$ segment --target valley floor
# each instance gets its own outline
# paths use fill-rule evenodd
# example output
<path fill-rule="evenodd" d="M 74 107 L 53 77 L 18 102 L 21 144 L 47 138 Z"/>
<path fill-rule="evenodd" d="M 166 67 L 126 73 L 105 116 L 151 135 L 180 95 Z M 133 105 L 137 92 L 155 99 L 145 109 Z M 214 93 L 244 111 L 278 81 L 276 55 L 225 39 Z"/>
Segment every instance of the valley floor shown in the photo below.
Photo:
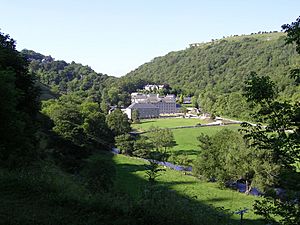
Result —
<path fill-rule="evenodd" d="M 259 197 L 245 195 L 234 190 L 222 189 L 215 183 L 203 182 L 192 176 L 186 175 L 184 173 L 165 168 L 167 169 L 158 178 L 158 185 L 160 188 L 175 192 L 178 196 L 193 200 L 195 202 L 209 208 L 212 207 L 212 210 L 219 207 L 222 207 L 232 213 L 231 219 L 238 221 L 240 216 L 233 213 L 237 211 L 245 208 L 249 209 L 249 213 L 245 214 L 244 217 L 248 222 L 244 224 L 260 224 L 260 218 L 253 213 L 252 206 L 255 200 L 259 198 Z M 113 157 L 117 170 L 117 176 L 115 186 L 120 190 L 128 194 L 137 200 L 142 193 L 144 188 L 147 183 L 145 171 L 145 164 L 147 163 L 145 160 L 129 157 L 122 155 L 116 155 Z"/>

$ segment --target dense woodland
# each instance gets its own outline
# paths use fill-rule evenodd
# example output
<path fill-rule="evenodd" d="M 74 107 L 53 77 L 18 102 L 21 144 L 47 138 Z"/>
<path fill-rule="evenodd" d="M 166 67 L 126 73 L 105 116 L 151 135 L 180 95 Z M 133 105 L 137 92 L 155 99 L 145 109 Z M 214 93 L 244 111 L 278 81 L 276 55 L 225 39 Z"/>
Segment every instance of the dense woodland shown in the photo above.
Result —
<path fill-rule="evenodd" d="M 110 151 L 114 144 L 120 147 L 123 154 L 161 160 L 168 160 L 168 149 L 175 145 L 172 131 L 165 129 L 152 128 L 149 135 L 134 138 L 127 133 L 131 130 L 130 121 L 118 108 L 108 115 L 109 106 L 127 106 L 130 102 L 129 94 L 147 83 L 165 83 L 170 85 L 167 92 L 194 96 L 199 106 L 208 112 L 234 117 L 249 118 L 257 122 L 257 127 L 247 123 L 243 123 L 243 134 L 225 130 L 211 137 L 202 135 L 198 138 L 201 150 L 194 165 L 194 175 L 208 179 L 215 179 L 224 183 L 243 178 L 251 186 L 252 182 L 264 190 L 265 198 L 255 204 L 256 213 L 262 215 L 266 223 L 288 225 L 299 224 L 299 182 L 295 182 L 299 177 L 296 167 L 300 160 L 300 133 L 299 82 L 300 46 L 299 17 L 293 24 L 282 26 L 288 37 L 280 33 L 265 34 L 227 38 L 177 52 L 172 52 L 143 65 L 123 78 L 119 79 L 94 72 L 91 68 L 73 62 L 69 64 L 28 50 L 17 52 L 14 39 L 0 32 L 0 198 L 3 205 L 0 209 L 0 224 L 165 224 L 237 224 L 237 221 L 225 220 L 229 214 L 223 208 L 215 209 L 197 204 L 193 200 L 178 195 L 174 192 L 160 188 L 156 183 L 156 178 L 163 169 L 151 160 L 145 171 L 149 182 L 144 188 L 141 196 L 134 200 L 114 185 L 116 172 Z M 47 101 L 43 101 L 39 92 L 48 86 L 52 93 Z M 273 194 L 274 187 L 283 187 L 287 194 L 282 198 Z M 235 166 L 238 160 L 243 165 L 239 170 Z"/>

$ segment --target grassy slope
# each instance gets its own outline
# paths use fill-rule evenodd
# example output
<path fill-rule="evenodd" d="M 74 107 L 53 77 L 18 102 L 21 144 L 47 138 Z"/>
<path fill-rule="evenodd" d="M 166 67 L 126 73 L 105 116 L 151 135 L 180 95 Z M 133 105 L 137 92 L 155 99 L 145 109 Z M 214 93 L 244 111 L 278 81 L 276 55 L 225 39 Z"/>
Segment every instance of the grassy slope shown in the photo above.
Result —
<path fill-rule="evenodd" d="M 126 222 L 130 217 L 126 211 L 127 205 L 123 204 L 124 201 L 119 201 L 117 196 L 110 197 L 109 193 L 103 193 L 99 195 L 92 195 L 80 181 L 72 175 L 63 172 L 57 167 L 52 165 L 43 163 L 42 167 L 39 166 L 32 168 L 25 169 L 21 171 L 8 171 L 4 169 L 0 168 L 0 199 L 1 203 L 0 212 L 0 225 L 77 225 L 126 224 L 131 224 Z M 106 154 L 106 160 L 111 160 L 111 154 Z"/>
<path fill-rule="evenodd" d="M 259 217 L 255 215 L 252 210 L 253 201 L 259 197 L 249 196 L 245 195 L 232 190 L 221 190 L 216 183 L 211 183 L 203 182 L 191 176 L 184 175 L 183 173 L 168 169 L 157 179 L 161 188 L 166 188 L 170 190 L 174 190 L 178 195 L 193 199 L 199 203 L 197 204 L 203 204 L 209 207 L 223 207 L 231 212 L 241 209 L 247 208 L 251 211 L 245 215 L 245 219 L 257 220 Z M 146 162 L 143 160 L 128 157 L 121 155 L 117 155 L 113 159 L 116 164 L 117 172 L 116 187 L 126 193 L 137 199 L 147 182 L 145 175 L 144 166 Z M 233 219 L 238 219 L 238 215 L 233 215 Z"/>
<path fill-rule="evenodd" d="M 107 224 L 134 224 L 136 219 L 135 214 L 127 213 L 131 207 L 130 202 L 117 199 L 116 195 L 110 197 L 104 193 L 96 196 L 91 195 L 85 187 L 73 176 L 63 173 L 58 168 L 51 166 L 45 167 L 39 172 L 40 169 L 27 172 L 11 172 L 0 169 L 0 200 L 3 207 L 0 207 L 0 224 L 23 225 L 31 224 L 50 225 L 57 224 L 66 225 L 70 224 L 79 225 L 87 224 L 92 225 Z M 215 217 L 217 211 L 215 207 L 221 206 L 232 211 L 246 207 L 251 207 L 255 197 L 251 196 L 246 196 L 230 190 L 219 190 L 216 184 L 200 182 L 196 178 L 184 175 L 178 172 L 170 170 L 166 170 L 159 178 L 158 188 L 165 191 L 169 190 L 187 207 L 192 208 L 193 215 L 200 218 L 205 223 L 196 223 L 209 225 L 216 224 L 224 225 L 227 224 L 239 224 L 237 215 L 233 216 L 234 218 L 221 217 L 222 221 L 214 223 L 220 219 Z M 137 201 L 140 194 L 147 183 L 145 176 L 144 166 L 146 162 L 142 160 L 119 155 L 112 158 L 112 154 L 100 154 L 106 160 L 113 160 L 116 166 L 117 172 L 115 186 L 115 190 L 127 194 Z M 258 218 L 250 212 L 245 218 L 247 220 L 245 224 L 262 224 L 258 221 L 252 221 Z"/>

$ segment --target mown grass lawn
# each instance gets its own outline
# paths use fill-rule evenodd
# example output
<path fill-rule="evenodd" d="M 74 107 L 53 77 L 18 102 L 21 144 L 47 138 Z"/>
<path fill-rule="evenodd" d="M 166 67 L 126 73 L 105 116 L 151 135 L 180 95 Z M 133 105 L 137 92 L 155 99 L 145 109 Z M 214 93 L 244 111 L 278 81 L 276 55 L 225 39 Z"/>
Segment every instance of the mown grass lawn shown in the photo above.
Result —
<path fill-rule="evenodd" d="M 195 118 L 165 118 L 163 119 L 153 119 L 141 120 L 141 123 L 139 124 L 132 124 L 132 128 L 135 130 L 140 131 L 147 131 L 152 126 L 163 128 L 174 128 L 180 126 L 194 126 L 198 124 L 206 124 L 210 121 L 207 120 L 203 120 Z"/>
<path fill-rule="evenodd" d="M 256 220 L 260 218 L 253 213 L 253 202 L 260 197 L 257 197 L 246 195 L 233 190 L 224 189 L 220 189 L 216 183 L 203 182 L 192 176 L 185 175 L 181 172 L 175 171 L 167 168 L 158 178 L 158 185 L 162 188 L 174 191 L 180 196 L 192 199 L 200 204 L 208 205 L 206 207 L 223 207 L 231 212 L 234 212 L 241 209 L 248 208 L 249 212 L 243 216 L 244 218 L 250 220 Z M 115 187 L 124 192 L 137 199 L 139 197 L 147 183 L 145 171 L 145 167 L 146 161 L 140 159 L 128 157 L 123 155 L 116 155 L 113 159 L 116 165 L 117 173 Z M 239 216 L 234 213 L 231 217 L 238 220 Z M 260 224 L 259 222 L 255 223 L 249 221 L 244 224 Z"/>

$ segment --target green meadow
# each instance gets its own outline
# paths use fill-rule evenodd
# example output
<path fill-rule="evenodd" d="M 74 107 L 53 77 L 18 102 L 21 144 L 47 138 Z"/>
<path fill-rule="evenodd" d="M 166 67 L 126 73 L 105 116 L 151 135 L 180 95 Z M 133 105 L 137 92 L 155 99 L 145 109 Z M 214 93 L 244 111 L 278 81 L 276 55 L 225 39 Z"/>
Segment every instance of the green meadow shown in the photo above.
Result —
<path fill-rule="evenodd" d="M 209 135 L 212 135 L 225 128 L 237 130 L 241 127 L 238 125 L 227 125 L 225 126 L 210 126 L 204 127 L 188 128 L 172 129 L 176 143 L 176 146 L 170 149 L 170 153 L 173 153 L 177 155 L 187 155 L 188 159 L 193 160 L 195 159 L 197 155 L 199 150 L 197 137 L 202 133 Z M 197 124 L 205 124 L 209 122 L 207 120 L 203 120 L 192 118 L 171 118 L 169 119 L 160 119 L 146 120 L 142 120 L 140 124 L 133 124 L 133 129 L 141 131 L 146 131 L 152 126 L 156 126 L 162 128 L 172 128 L 180 126 L 193 126 Z"/>
<path fill-rule="evenodd" d="M 192 176 L 186 175 L 183 173 L 166 168 L 166 169 L 157 179 L 159 188 L 169 190 L 175 192 L 179 197 L 183 197 L 189 199 L 193 199 L 194 202 L 208 208 L 210 207 L 215 208 L 222 207 L 232 214 L 231 218 L 238 222 L 239 216 L 233 213 L 239 210 L 247 208 L 249 209 L 249 213 L 245 214 L 244 217 L 246 219 L 245 224 L 260 224 L 260 221 L 246 221 L 249 220 L 258 220 L 259 218 L 253 211 L 252 206 L 254 202 L 258 197 L 243 194 L 234 190 L 222 189 L 215 183 L 204 182 Z M 119 191 L 124 192 L 135 199 L 138 199 L 143 191 L 143 189 L 147 183 L 145 171 L 145 167 L 147 161 L 122 155 L 117 155 L 113 157 L 113 161 L 115 162 L 117 173 L 115 184 Z"/>
<path fill-rule="evenodd" d="M 233 213 L 239 210 L 248 208 L 249 212 L 245 216 L 246 220 L 244 224 L 261 224 L 258 216 L 254 214 L 253 209 L 254 201 L 260 197 L 251 196 L 240 193 L 234 190 L 225 189 L 221 189 L 217 183 L 204 182 L 192 176 L 187 175 L 181 172 L 167 168 L 157 179 L 159 188 L 174 191 L 180 197 L 191 199 L 195 202 L 205 207 L 220 208 L 224 208 L 233 215 L 231 217 L 235 222 L 227 224 L 234 224 L 239 221 L 239 216 Z M 143 187 L 147 184 L 147 180 L 145 170 L 146 161 L 141 159 L 129 157 L 122 155 L 117 155 L 113 157 L 117 170 L 116 187 L 117 187 L 132 197 L 138 199 L 143 191 Z M 241 127 L 238 125 L 228 125 L 224 126 L 211 126 L 192 128 L 188 128 L 172 129 L 176 143 L 176 146 L 169 151 L 178 155 L 186 155 L 191 160 L 195 159 L 199 150 L 197 137 L 202 133 L 208 135 L 212 135 L 225 128 L 237 130 Z M 173 128 L 177 126 L 191 126 L 200 123 L 204 125 L 205 121 L 197 119 L 172 118 L 172 119 L 143 120 L 141 124 L 133 124 L 134 130 L 147 131 L 151 126 L 155 126 L 163 128 Z M 142 135 L 148 135 L 146 133 Z"/>

